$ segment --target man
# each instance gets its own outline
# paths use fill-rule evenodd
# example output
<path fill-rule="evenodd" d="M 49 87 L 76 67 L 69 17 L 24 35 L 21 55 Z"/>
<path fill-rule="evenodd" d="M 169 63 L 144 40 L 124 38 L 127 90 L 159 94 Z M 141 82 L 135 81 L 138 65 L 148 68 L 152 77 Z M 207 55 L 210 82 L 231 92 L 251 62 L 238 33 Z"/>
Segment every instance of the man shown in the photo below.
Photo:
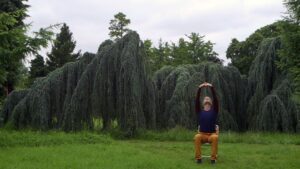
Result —
<path fill-rule="evenodd" d="M 215 90 L 213 86 L 209 83 L 205 82 L 199 86 L 195 102 L 195 110 L 197 114 L 198 120 L 198 124 L 200 127 L 200 129 L 194 138 L 195 142 L 195 158 L 197 163 L 202 163 L 201 154 L 201 144 L 204 143 L 211 143 L 211 164 L 215 164 L 217 159 L 218 139 L 218 126 L 216 125 L 217 117 L 219 110 L 219 105 Z M 206 96 L 203 101 L 203 109 L 201 109 L 199 98 L 200 100 L 201 90 L 204 87 L 209 87 L 211 90 L 213 98 L 213 102 L 210 97 Z"/>

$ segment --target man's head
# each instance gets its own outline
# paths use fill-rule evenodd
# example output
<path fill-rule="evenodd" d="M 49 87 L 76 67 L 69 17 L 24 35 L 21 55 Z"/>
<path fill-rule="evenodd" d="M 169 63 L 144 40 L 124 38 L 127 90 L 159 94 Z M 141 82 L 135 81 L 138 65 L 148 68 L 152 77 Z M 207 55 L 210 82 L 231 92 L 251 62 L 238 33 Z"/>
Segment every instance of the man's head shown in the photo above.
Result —
<path fill-rule="evenodd" d="M 203 100 L 203 105 L 204 109 L 210 109 L 210 108 L 212 105 L 212 99 L 210 97 L 206 96 L 205 96 Z"/>

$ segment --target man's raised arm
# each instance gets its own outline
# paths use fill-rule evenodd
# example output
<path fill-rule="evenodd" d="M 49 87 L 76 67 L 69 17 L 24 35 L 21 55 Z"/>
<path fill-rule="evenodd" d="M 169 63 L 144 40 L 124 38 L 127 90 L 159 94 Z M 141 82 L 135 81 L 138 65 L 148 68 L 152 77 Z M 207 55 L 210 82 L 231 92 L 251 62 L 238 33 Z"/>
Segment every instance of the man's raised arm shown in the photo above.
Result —
<path fill-rule="evenodd" d="M 218 98 L 216 94 L 215 88 L 211 85 L 210 86 L 212 92 L 213 100 L 213 107 L 214 109 L 218 114 L 219 110 L 219 103 Z"/>
<path fill-rule="evenodd" d="M 201 88 L 207 86 L 207 84 L 209 83 L 205 82 L 199 85 L 195 101 L 195 113 L 197 113 L 201 111 L 200 100 L 201 92 Z"/>
<path fill-rule="evenodd" d="M 195 113 L 197 113 L 201 111 L 200 101 L 199 101 L 201 93 L 201 88 L 203 87 L 200 85 L 198 89 L 195 101 Z"/>

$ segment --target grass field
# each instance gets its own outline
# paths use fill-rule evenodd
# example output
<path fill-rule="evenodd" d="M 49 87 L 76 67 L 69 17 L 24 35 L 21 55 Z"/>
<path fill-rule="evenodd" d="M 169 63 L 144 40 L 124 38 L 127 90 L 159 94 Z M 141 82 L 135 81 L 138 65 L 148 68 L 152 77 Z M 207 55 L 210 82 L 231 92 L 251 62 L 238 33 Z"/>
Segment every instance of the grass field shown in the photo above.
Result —
<path fill-rule="evenodd" d="M 113 139 L 109 134 L 100 134 L 92 132 L 66 133 L 53 131 L 49 132 L 19 131 L 14 131 L 0 130 L 0 168 L 10 169 L 11 168 L 31 169 L 50 168 L 97 168 L 112 169 L 158 168 L 180 169 L 185 168 L 189 169 L 198 168 L 241 168 L 275 169 L 300 168 L 300 135 L 261 133 L 247 133 L 241 134 L 225 132 L 220 134 L 219 151 L 219 158 L 216 166 L 211 166 L 208 159 L 204 159 L 204 163 L 200 165 L 195 163 L 193 157 L 194 152 L 193 147 L 193 132 L 185 131 L 180 129 L 176 129 L 166 132 L 145 132 L 136 138 L 131 140 L 125 140 Z M 208 155 L 210 152 L 210 146 L 203 146 L 204 154 Z"/>

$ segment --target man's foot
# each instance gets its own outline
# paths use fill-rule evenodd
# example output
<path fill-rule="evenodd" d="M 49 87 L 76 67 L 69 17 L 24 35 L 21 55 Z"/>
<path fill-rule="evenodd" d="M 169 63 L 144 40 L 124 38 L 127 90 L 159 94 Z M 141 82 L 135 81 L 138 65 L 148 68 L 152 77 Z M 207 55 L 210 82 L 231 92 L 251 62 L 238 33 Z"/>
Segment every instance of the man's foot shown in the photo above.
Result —
<path fill-rule="evenodd" d="M 196 163 L 201 164 L 202 163 L 202 159 L 198 159 L 197 158 Z"/>
<path fill-rule="evenodd" d="M 216 162 L 216 160 L 211 160 L 211 164 L 215 164 Z"/>

